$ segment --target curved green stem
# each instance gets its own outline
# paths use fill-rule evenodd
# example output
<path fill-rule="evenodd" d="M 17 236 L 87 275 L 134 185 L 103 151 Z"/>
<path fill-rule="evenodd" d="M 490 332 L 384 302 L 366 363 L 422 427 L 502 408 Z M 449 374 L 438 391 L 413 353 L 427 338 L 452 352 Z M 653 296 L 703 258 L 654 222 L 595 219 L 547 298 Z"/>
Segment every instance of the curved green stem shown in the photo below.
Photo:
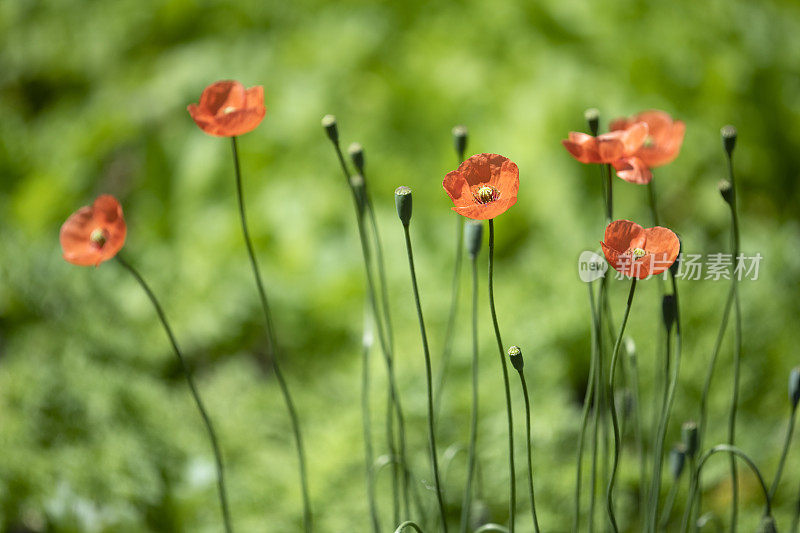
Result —
<path fill-rule="evenodd" d="M 494 260 L 494 222 L 491 218 L 488 223 L 489 231 L 489 257 L 488 280 L 488 289 L 491 315 L 499 352 L 504 381 L 508 423 L 509 459 L 509 485 L 510 489 L 509 502 L 509 532 L 514 533 L 516 501 L 516 480 L 514 460 L 513 421 L 513 414 L 511 400 L 510 386 L 505 352 L 502 341 L 497 318 L 494 299 L 493 282 Z"/>
<path fill-rule="evenodd" d="M 633 277 L 631 281 L 630 289 L 627 300 L 626 308 L 617 338 L 612 353 L 610 368 L 609 387 L 608 399 L 610 403 L 610 407 L 614 436 L 614 445 L 613 462 L 610 476 L 607 488 L 607 509 L 612 528 L 615 532 L 619 531 L 615 515 L 613 503 L 613 490 L 620 457 L 621 447 L 619 425 L 615 402 L 615 389 L 616 363 L 618 358 L 619 350 L 629 316 L 635 291 L 637 278 Z"/>
<path fill-rule="evenodd" d="M 485 524 L 474 531 L 474 533 L 487 533 L 491 532 L 502 533 L 509 533 L 509 529 L 498 524 L 489 523 L 491 524 Z"/>
<path fill-rule="evenodd" d="M 779 485 L 788 453 L 794 430 L 797 406 L 793 405 L 791 412 L 781 455 L 775 477 L 769 491 L 770 500 L 774 499 L 775 494 Z"/>
<path fill-rule="evenodd" d="M 401 533 L 404 529 L 409 528 L 413 529 L 419 533 L 423 533 L 423 530 L 415 522 L 411 521 L 406 521 L 402 523 L 395 529 L 394 533 Z"/>
<path fill-rule="evenodd" d="M 679 480 L 673 478 L 673 483 L 668 494 L 665 504 L 664 509 L 659 526 L 659 530 L 666 530 L 669 522 L 677 492 L 679 485 Z"/>
<path fill-rule="evenodd" d="M 214 428 L 210 418 L 205 408 L 195 384 L 192 374 L 178 345 L 175 337 L 164 312 L 156 296 L 135 268 L 128 263 L 120 254 L 115 257 L 123 267 L 128 270 L 145 292 L 153 305 L 160 321 L 168 337 L 172 347 L 178 359 L 196 405 L 205 425 L 212 445 L 217 473 L 217 482 L 225 531 L 229 533 L 233 531 L 228 504 L 222 455 Z"/>
<path fill-rule="evenodd" d="M 413 292 L 422 340 L 425 362 L 428 403 L 428 432 L 430 452 L 436 492 L 443 530 L 446 533 L 448 529 L 438 465 L 438 459 L 434 421 L 433 398 L 432 368 L 429 347 L 420 299 L 411 243 L 409 225 L 403 225 Z"/>
<path fill-rule="evenodd" d="M 527 455 L 528 475 L 529 493 L 532 516 L 533 526 L 536 533 L 540 532 L 536 510 L 534 492 L 533 478 L 532 457 L 531 426 L 531 413 L 529 395 L 525 377 L 522 369 L 518 369 L 518 372 L 522 387 L 525 404 L 526 416 L 526 441 Z"/>
<path fill-rule="evenodd" d="M 463 500 L 460 527 L 461 533 L 466 533 L 469 524 L 472 496 L 472 482 L 474 474 L 476 459 L 479 399 L 478 392 L 479 381 L 478 340 L 478 283 L 477 256 L 471 256 L 472 288 L 472 399 L 469 444 L 466 483 Z"/>
<path fill-rule="evenodd" d="M 303 518 L 305 531 L 309 533 L 312 529 L 312 518 L 310 500 L 308 492 L 305 456 L 299 420 L 287 383 L 280 368 L 276 335 L 263 283 L 254 250 L 249 233 L 243 196 L 241 173 L 238 155 L 236 136 L 232 136 L 231 141 L 235 172 L 238 207 L 242 231 L 265 319 L 268 344 L 268 351 L 279 386 L 284 399 L 291 423 L 298 459 L 303 505 Z"/>

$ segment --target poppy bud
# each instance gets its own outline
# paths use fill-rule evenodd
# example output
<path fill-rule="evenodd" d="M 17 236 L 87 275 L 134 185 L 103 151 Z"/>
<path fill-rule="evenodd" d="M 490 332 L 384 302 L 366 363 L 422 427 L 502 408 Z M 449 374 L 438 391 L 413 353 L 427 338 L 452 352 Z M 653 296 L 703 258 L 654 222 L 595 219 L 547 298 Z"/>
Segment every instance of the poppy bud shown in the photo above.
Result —
<path fill-rule="evenodd" d="M 676 300 L 674 294 L 665 294 L 662 300 L 662 316 L 663 322 L 668 333 L 671 331 L 676 319 L 677 311 Z"/>
<path fill-rule="evenodd" d="M 687 421 L 682 426 L 681 430 L 682 440 L 686 455 L 693 458 L 697 451 L 699 443 L 698 429 L 697 424 L 693 421 Z"/>
<path fill-rule="evenodd" d="M 590 132 L 592 136 L 597 136 L 599 129 L 599 119 L 600 113 L 598 109 L 594 108 L 589 108 L 584 112 L 584 116 L 587 122 Z"/>
<path fill-rule="evenodd" d="M 721 130 L 721 134 L 724 148 L 729 157 L 732 156 L 735 146 L 737 138 L 737 131 L 735 127 L 731 125 L 725 125 Z"/>
<path fill-rule="evenodd" d="M 511 346 L 508 350 L 508 354 L 510 358 L 512 365 L 518 372 L 522 372 L 524 365 L 521 349 L 517 346 Z"/>
<path fill-rule="evenodd" d="M 468 131 L 465 125 L 456 125 L 452 130 L 452 132 L 455 150 L 458 156 L 459 156 L 459 160 L 463 160 L 466 149 L 468 137 Z"/>
<path fill-rule="evenodd" d="M 363 148 L 360 143 L 355 142 L 350 144 L 348 148 L 348 152 L 354 165 L 358 172 L 363 176 L 364 172 L 364 157 Z"/>
<path fill-rule="evenodd" d="M 733 191 L 731 182 L 725 179 L 719 181 L 718 186 L 721 195 L 727 204 L 732 204 L 733 198 Z"/>
<path fill-rule="evenodd" d="M 336 116 L 329 114 L 322 117 L 321 123 L 327 134 L 329 138 L 334 144 L 338 144 L 339 140 Z"/>
<path fill-rule="evenodd" d="M 670 471 L 674 479 L 677 480 L 681 475 L 685 465 L 686 451 L 683 444 L 676 444 L 670 452 L 669 461 Z"/>
<path fill-rule="evenodd" d="M 682 257 L 682 242 L 679 236 L 678 238 L 679 242 L 679 249 L 678 254 L 675 261 L 669 268 L 670 271 L 673 277 L 677 276 L 680 268 L 680 264 Z"/>
<path fill-rule="evenodd" d="M 761 521 L 758 528 L 757 533 L 777 533 L 777 526 L 775 520 L 772 516 L 764 516 Z"/>
<path fill-rule="evenodd" d="M 468 221 L 464 227 L 464 235 L 467 251 L 471 259 L 474 259 L 478 254 L 481 247 L 484 227 L 482 221 Z"/>
<path fill-rule="evenodd" d="M 412 188 L 405 186 L 400 186 L 395 191 L 395 201 L 398 215 L 403 225 L 409 226 L 412 212 Z"/>
<path fill-rule="evenodd" d="M 789 396 L 791 404 L 793 409 L 797 407 L 797 406 L 800 401 L 800 367 L 796 367 L 791 370 L 789 377 Z"/>
<path fill-rule="evenodd" d="M 365 181 L 362 175 L 358 174 L 354 174 L 349 178 L 350 185 L 354 193 L 358 205 L 359 215 L 363 214 L 366 204 Z"/>

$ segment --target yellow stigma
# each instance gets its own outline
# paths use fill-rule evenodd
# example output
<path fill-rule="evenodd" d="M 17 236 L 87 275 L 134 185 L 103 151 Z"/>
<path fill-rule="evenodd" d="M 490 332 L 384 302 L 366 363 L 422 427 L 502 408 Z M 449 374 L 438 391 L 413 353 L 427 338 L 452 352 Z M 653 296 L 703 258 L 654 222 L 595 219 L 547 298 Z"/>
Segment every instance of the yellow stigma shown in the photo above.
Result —
<path fill-rule="evenodd" d="M 632 250 L 632 254 L 636 260 L 646 255 L 646 251 L 640 248 L 636 248 Z"/>
<path fill-rule="evenodd" d="M 90 240 L 99 248 L 103 247 L 107 241 L 107 238 L 103 229 L 99 228 L 95 228 L 97 229 L 93 230 L 90 236 Z"/>
<path fill-rule="evenodd" d="M 477 203 L 483 204 L 491 202 L 497 199 L 499 195 L 499 191 L 495 187 L 484 185 L 479 188 L 474 194 L 474 197 Z"/>

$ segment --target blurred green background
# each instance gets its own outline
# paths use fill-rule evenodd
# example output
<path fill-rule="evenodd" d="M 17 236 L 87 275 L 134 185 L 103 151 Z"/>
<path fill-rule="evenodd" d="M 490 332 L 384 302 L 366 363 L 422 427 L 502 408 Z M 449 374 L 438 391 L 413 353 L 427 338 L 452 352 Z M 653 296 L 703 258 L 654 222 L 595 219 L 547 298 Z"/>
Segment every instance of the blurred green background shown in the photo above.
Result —
<path fill-rule="evenodd" d="M 575 272 L 579 252 L 596 248 L 604 230 L 598 171 L 573 161 L 559 144 L 569 130 L 584 130 L 583 109 L 596 106 L 607 120 L 649 108 L 663 109 L 688 123 L 685 143 L 678 161 L 655 172 L 662 222 L 680 234 L 688 254 L 728 251 L 729 216 L 715 185 L 726 174 L 718 128 L 732 122 L 740 131 L 736 155 L 745 253 L 763 255 L 759 280 L 742 283 L 745 328 L 738 442 L 760 465 L 769 482 L 774 474 L 789 412 L 786 390 L 787 372 L 800 361 L 797 348 L 800 164 L 800 6 L 793 0 L 547 1 L 370 2 L 366 1 L 2 0 L 0 12 L 0 531 L 217 531 L 221 529 L 210 446 L 174 356 L 146 298 L 134 281 L 113 261 L 96 268 L 79 268 L 61 260 L 57 234 L 65 217 L 103 192 L 120 198 L 129 224 L 125 254 L 160 295 L 216 423 L 227 462 L 232 511 L 238 531 L 298 531 L 301 523 L 300 497 L 287 418 L 268 362 L 260 313 L 238 225 L 229 142 L 202 134 L 184 109 L 214 80 L 229 78 L 266 88 L 267 117 L 239 142 L 251 226 L 285 353 L 284 371 L 297 399 L 307 444 L 312 499 L 318 531 L 368 531 L 359 397 L 363 273 L 351 202 L 319 120 L 326 113 L 337 114 L 343 143 L 363 142 L 386 253 L 397 342 L 397 363 L 417 476 L 429 481 L 425 426 L 424 365 L 392 190 L 401 183 L 414 188 L 413 240 L 436 366 L 440 360 L 454 254 L 455 217 L 440 183 L 456 164 L 449 129 L 460 122 L 470 127 L 469 152 L 499 152 L 518 163 L 521 173 L 520 202 L 497 221 L 496 297 L 504 341 L 522 346 L 533 399 L 536 482 L 540 520 L 546 532 L 569 530 L 576 436 L 591 344 L 586 290 Z M 681 297 L 685 334 L 680 386 L 667 443 L 677 440 L 681 422 L 694 416 L 727 288 L 724 282 L 684 281 Z M 481 276 L 481 495 L 492 520 L 506 521 L 505 417 L 502 385 Z M 462 305 L 439 425 L 440 450 L 466 442 L 469 411 L 469 310 Z M 659 283 L 641 283 L 628 331 L 639 349 L 644 406 L 649 415 L 659 365 Z M 730 393 L 731 338 L 723 347 L 711 399 L 708 445 L 723 441 Z M 718 457 L 707 466 L 704 506 L 726 522 L 730 494 L 726 460 Z M 617 498 L 622 529 L 635 530 L 637 471 L 629 441 Z M 645 189 L 615 179 L 615 216 L 650 224 Z M 775 504 L 779 526 L 788 527 L 800 478 L 800 451 L 794 446 Z M 755 478 L 742 468 L 742 531 L 754 530 L 763 504 Z M 386 378 L 374 349 L 373 424 L 378 454 L 385 453 L 382 425 Z M 456 456 L 447 485 L 448 512 L 457 521 L 464 473 L 463 455 Z M 390 531 L 388 475 L 378 478 L 384 530 Z M 524 483 L 519 490 L 519 531 L 530 531 Z M 627 283 L 613 282 L 612 305 L 621 316 Z M 522 400 L 514 386 L 518 428 L 522 428 Z M 523 441 L 518 433 L 520 479 L 524 480 Z M 682 511 L 687 479 L 684 475 L 676 509 Z M 461 302 L 468 301 L 465 275 Z"/>

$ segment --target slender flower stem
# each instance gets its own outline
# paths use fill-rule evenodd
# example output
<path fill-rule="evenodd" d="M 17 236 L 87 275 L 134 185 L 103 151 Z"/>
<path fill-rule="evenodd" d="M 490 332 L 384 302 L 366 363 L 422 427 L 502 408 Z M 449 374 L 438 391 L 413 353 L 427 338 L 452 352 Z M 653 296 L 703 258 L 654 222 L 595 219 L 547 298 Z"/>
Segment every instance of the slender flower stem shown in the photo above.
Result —
<path fill-rule="evenodd" d="M 476 460 L 479 398 L 478 393 L 479 380 L 478 343 L 478 284 L 477 255 L 471 256 L 472 286 L 472 398 L 470 430 L 466 483 L 463 500 L 460 527 L 461 533 L 465 533 L 469 526 L 472 497 L 472 482 L 474 475 Z"/>
<path fill-rule="evenodd" d="M 407 528 L 411 528 L 419 533 L 423 533 L 423 530 L 415 522 L 411 521 L 406 521 L 402 523 L 395 529 L 394 533 L 400 533 Z"/>
<path fill-rule="evenodd" d="M 587 283 L 592 320 L 591 331 L 591 351 L 589 371 L 581 416 L 581 430 L 579 435 L 576 465 L 576 478 L 574 502 L 574 510 L 572 532 L 577 533 L 579 529 L 580 517 L 580 497 L 582 485 L 582 463 L 589 411 L 593 401 L 595 389 L 594 385 L 596 369 L 597 341 L 596 343 L 597 327 L 597 311 L 595 305 L 594 294 L 591 283 Z M 592 493 L 594 493 L 594 486 L 592 486 Z"/>
<path fill-rule="evenodd" d="M 182 353 L 179 348 L 175 337 L 164 312 L 154 293 L 135 268 L 128 263 L 120 254 L 115 257 L 121 265 L 129 271 L 145 292 L 153 305 L 178 359 L 194 400 L 207 430 L 214 454 L 217 473 L 217 482 L 225 531 L 229 533 L 233 531 L 228 504 L 224 473 L 224 467 L 222 455 L 214 428 L 197 389 L 191 372 Z"/>
<path fill-rule="evenodd" d="M 526 442 L 527 452 L 528 474 L 529 493 L 532 517 L 534 529 L 536 533 L 540 532 L 536 510 L 534 492 L 533 478 L 532 457 L 531 428 L 531 413 L 529 395 L 527 386 L 523 370 L 520 368 L 518 371 L 525 401 L 526 415 Z"/>
<path fill-rule="evenodd" d="M 649 203 L 653 220 L 654 226 L 660 226 L 659 221 L 658 212 L 656 206 L 656 194 L 655 189 L 654 180 L 649 181 L 647 185 Z"/>
<path fill-rule="evenodd" d="M 659 524 L 659 529 L 665 531 L 669 523 L 670 518 L 679 485 L 679 479 L 673 479 L 673 483 L 668 494 L 667 498 L 665 503 L 664 510 L 661 520 Z"/>
<path fill-rule="evenodd" d="M 505 352 L 502 341 L 495 308 L 493 284 L 494 258 L 494 220 L 489 218 L 489 253 L 488 286 L 490 309 L 502 367 L 504 382 L 508 423 L 509 457 L 510 494 L 509 499 L 509 531 L 513 533 L 515 529 L 516 487 L 516 480 L 514 458 L 513 425 L 513 415 L 509 379 Z"/>
<path fill-rule="evenodd" d="M 615 389 L 616 364 L 622 340 L 630 312 L 635 291 L 637 278 L 632 278 L 625 311 L 618 335 L 612 353 L 610 368 L 609 388 L 608 399 L 609 397 L 611 416 L 614 434 L 614 446 L 613 463 L 607 489 L 607 509 L 612 528 L 616 533 L 619 529 L 616 520 L 613 503 L 613 490 L 620 457 L 621 447 L 619 426 L 615 402 Z"/>
<path fill-rule="evenodd" d="M 265 319 L 268 347 L 268 351 L 278 383 L 284 399 L 290 419 L 295 442 L 298 459 L 303 505 L 303 519 L 305 532 L 310 532 L 312 528 L 312 518 L 310 500 L 308 492 L 305 456 L 299 420 L 287 383 L 280 368 L 276 335 L 263 283 L 254 250 L 249 233 L 243 196 L 241 173 L 238 155 L 236 136 L 232 136 L 231 141 L 235 172 L 237 197 L 242 231 Z"/>
<path fill-rule="evenodd" d="M 765 509 L 763 515 L 765 517 L 771 516 L 771 500 L 767 486 L 761 473 L 755 464 L 744 452 L 737 448 L 726 444 L 722 444 L 714 447 L 705 452 L 698 463 L 697 470 L 699 473 L 707 461 L 711 456 L 717 453 L 724 452 L 728 453 L 732 456 L 741 458 L 750 468 L 756 476 L 761 487 L 765 500 Z M 689 507 L 685 510 L 681 531 L 686 533 L 688 525 L 688 517 L 691 513 L 691 508 L 694 494 L 698 489 L 696 480 L 700 477 L 695 475 L 695 481 L 690 488 Z"/>
<path fill-rule="evenodd" d="M 487 533 L 491 532 L 502 533 L 509 533 L 509 529 L 498 524 L 489 523 L 491 524 L 485 524 L 474 531 L 474 533 Z"/>
<path fill-rule="evenodd" d="M 365 465 L 366 487 L 370 517 L 373 533 L 378 533 L 380 529 L 379 519 L 375 495 L 375 478 L 373 466 L 374 458 L 372 437 L 370 403 L 369 399 L 370 393 L 370 373 L 369 356 L 372 343 L 372 333 L 369 318 L 370 309 L 366 304 L 364 311 L 365 315 L 362 354 L 362 385 L 361 397 L 362 419 L 365 449 Z"/>
<path fill-rule="evenodd" d="M 790 533 L 798 533 L 800 530 L 800 488 L 798 491 L 798 496 L 795 505 L 792 521 L 790 528 Z"/>
<path fill-rule="evenodd" d="M 769 491 L 770 500 L 773 500 L 781 479 L 793 434 L 795 422 L 797 406 L 795 404 L 791 410 L 787 431 L 779 463 L 775 477 Z"/>
<path fill-rule="evenodd" d="M 409 225 L 403 224 L 407 252 L 413 292 L 422 340 L 425 361 L 428 403 L 428 432 L 431 460 L 435 484 L 435 488 L 440 512 L 443 531 L 447 533 L 447 523 L 440 479 L 434 422 L 433 395 L 432 370 L 429 347 L 420 299 L 411 244 Z"/>
<path fill-rule="evenodd" d="M 644 501 L 646 492 L 644 488 L 646 477 L 646 459 L 642 427 L 641 390 L 639 380 L 639 372 L 636 354 L 632 354 L 629 359 L 630 365 L 630 380 L 632 385 L 636 422 L 634 426 L 634 435 L 639 458 L 639 508 L 644 510 L 645 506 Z"/>
<path fill-rule="evenodd" d="M 606 175 L 606 220 L 609 224 L 613 219 L 613 180 L 611 167 L 610 163 L 605 165 Z"/>

